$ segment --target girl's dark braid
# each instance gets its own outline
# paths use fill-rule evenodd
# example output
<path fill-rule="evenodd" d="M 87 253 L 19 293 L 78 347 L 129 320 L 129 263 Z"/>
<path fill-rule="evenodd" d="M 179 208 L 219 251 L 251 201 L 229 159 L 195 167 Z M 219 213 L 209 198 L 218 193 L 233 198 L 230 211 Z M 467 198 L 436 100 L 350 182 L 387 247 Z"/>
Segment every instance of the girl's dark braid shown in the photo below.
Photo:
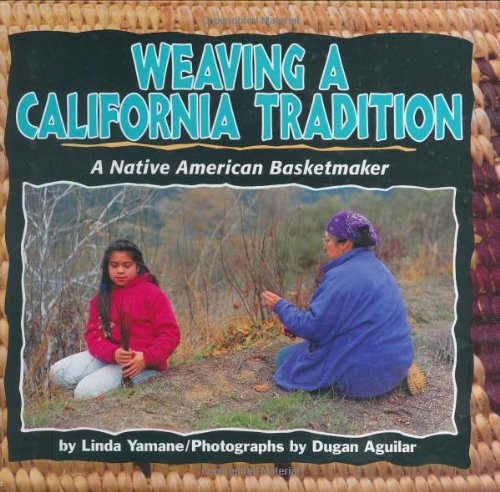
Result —
<path fill-rule="evenodd" d="M 151 274 L 151 282 L 158 286 L 157 278 L 150 272 L 143 259 L 142 252 L 133 242 L 123 239 L 112 242 L 105 251 L 101 265 L 101 282 L 98 295 L 98 308 L 103 330 L 106 338 L 115 343 L 120 343 L 111 336 L 110 307 L 112 282 L 109 276 L 108 265 L 112 252 L 125 252 L 132 258 L 137 265 L 138 269 L 138 274 L 141 275 L 147 273 Z"/>

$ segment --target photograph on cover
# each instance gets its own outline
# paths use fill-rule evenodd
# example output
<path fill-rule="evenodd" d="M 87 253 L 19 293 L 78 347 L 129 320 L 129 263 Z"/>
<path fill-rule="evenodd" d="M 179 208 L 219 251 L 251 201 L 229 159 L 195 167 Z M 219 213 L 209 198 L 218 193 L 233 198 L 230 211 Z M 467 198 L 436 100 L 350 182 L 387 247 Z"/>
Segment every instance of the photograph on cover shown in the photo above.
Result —
<path fill-rule="evenodd" d="M 456 347 L 454 332 L 456 295 L 454 266 L 457 229 L 454 188 L 427 189 L 400 185 L 386 190 L 347 186 L 317 190 L 295 185 L 261 188 L 222 186 L 158 187 L 135 185 L 86 187 L 69 181 L 42 185 L 23 184 L 24 231 L 22 244 L 23 332 L 21 383 L 23 430 L 92 428 L 114 433 L 134 429 L 153 429 L 184 433 L 220 428 L 272 431 L 302 429 L 337 435 L 356 436 L 391 430 L 418 437 L 442 433 L 455 434 L 456 384 L 454 378 Z"/>

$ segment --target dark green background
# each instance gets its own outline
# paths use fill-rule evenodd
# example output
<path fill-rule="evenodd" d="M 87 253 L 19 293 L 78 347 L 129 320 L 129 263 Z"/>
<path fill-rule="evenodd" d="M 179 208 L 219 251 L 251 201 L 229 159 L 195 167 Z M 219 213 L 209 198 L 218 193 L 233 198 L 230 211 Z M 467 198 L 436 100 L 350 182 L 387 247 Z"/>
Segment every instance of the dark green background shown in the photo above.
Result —
<path fill-rule="evenodd" d="M 9 410 L 8 428 L 10 457 L 12 461 L 40 458 L 108 461 L 140 461 L 176 463 L 245 461 L 257 463 L 304 461 L 317 463 L 339 461 L 360 464 L 382 460 L 404 465 L 439 463 L 468 467 L 470 425 L 469 404 L 472 373 L 472 354 L 469 336 L 472 300 L 469 267 L 473 246 L 471 211 L 470 115 L 472 110 L 471 67 L 472 45 L 464 40 L 440 35 L 412 34 L 370 35 L 347 40 L 324 36 L 291 34 L 276 36 L 239 35 L 213 38 L 175 33 L 138 35 L 115 31 L 99 31 L 79 34 L 45 32 L 17 34 L 10 37 L 12 60 L 8 91 L 10 109 L 7 122 L 6 143 L 10 166 L 10 192 L 7 215 L 7 237 L 10 265 L 6 306 L 10 329 L 6 387 Z M 218 454 L 216 458 L 202 454 L 77 453 L 69 455 L 57 451 L 58 439 L 78 442 L 83 438 L 107 441 L 110 436 L 102 431 L 39 431 L 21 432 L 21 397 L 19 389 L 22 337 L 21 243 L 24 226 L 22 207 L 22 182 L 41 184 L 64 180 L 93 185 L 128 182 L 160 185 L 228 183 L 241 186 L 265 186 L 277 184 L 298 183 L 316 188 L 353 184 L 370 188 L 387 188 L 398 184 L 433 188 L 454 186 L 457 190 L 455 210 L 459 222 L 456 278 L 459 291 L 458 320 L 455 326 L 458 348 L 456 378 L 459 389 L 455 417 L 459 435 L 441 435 L 418 439 L 386 432 L 362 438 L 318 437 L 325 442 L 358 442 L 362 450 L 367 439 L 390 443 L 396 439 L 418 444 L 416 453 L 378 456 L 364 453 L 337 456 L 322 454 L 294 455 L 290 453 L 257 455 Z M 14 110 L 21 96 L 35 90 L 40 101 L 45 101 L 47 92 L 57 92 L 63 102 L 67 93 L 78 91 L 83 102 L 89 92 L 139 92 L 129 46 L 137 42 L 191 42 L 197 55 L 205 42 L 281 43 L 300 43 L 306 50 L 306 90 L 298 92 L 306 108 L 317 87 L 329 46 L 334 41 L 339 47 L 352 97 L 365 92 L 422 93 L 430 97 L 443 93 L 449 102 L 451 93 L 463 94 L 464 139 L 458 142 L 449 137 L 437 143 L 432 137 L 419 144 L 411 140 L 375 142 L 373 138 L 359 142 L 354 138 L 340 142 L 308 141 L 309 145 L 324 147 L 336 145 L 365 147 L 399 145 L 418 148 L 416 152 L 406 153 L 395 151 L 325 153 L 306 150 L 239 151 L 198 149 L 170 152 L 134 147 L 116 149 L 64 147 L 55 139 L 29 141 L 17 132 Z M 384 177 L 340 176 L 334 177 L 262 176 L 249 177 L 227 176 L 90 176 L 89 172 L 96 160 L 125 159 L 130 162 L 146 158 L 154 162 L 224 162 L 230 158 L 238 162 L 261 162 L 265 165 L 275 158 L 285 162 L 324 161 L 355 163 L 367 158 L 370 162 L 391 163 L 390 172 Z M 253 108 L 254 92 L 237 90 L 231 95 L 242 139 L 238 142 L 223 140 L 211 143 L 242 146 L 260 144 L 260 112 Z M 211 431 L 203 436 L 216 442 L 265 442 L 269 439 L 279 442 L 311 442 L 316 434 L 307 432 L 277 433 L 230 431 Z M 161 431 L 123 432 L 113 439 L 125 443 L 126 438 L 138 436 L 144 441 L 186 441 L 189 437 Z M 301 143 L 274 140 L 265 144 Z M 116 132 L 111 140 L 122 141 L 123 137 Z M 171 141 L 155 141 L 159 144 L 176 143 Z M 191 143 L 185 137 L 181 143 Z"/>

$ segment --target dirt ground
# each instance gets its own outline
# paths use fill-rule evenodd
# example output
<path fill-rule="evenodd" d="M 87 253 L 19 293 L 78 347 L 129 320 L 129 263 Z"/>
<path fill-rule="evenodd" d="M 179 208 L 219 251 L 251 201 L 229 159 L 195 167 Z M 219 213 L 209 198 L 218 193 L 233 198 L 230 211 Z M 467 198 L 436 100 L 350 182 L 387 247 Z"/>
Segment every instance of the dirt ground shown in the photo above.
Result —
<path fill-rule="evenodd" d="M 402 390 L 396 390 L 387 396 L 366 401 L 344 399 L 327 395 L 311 395 L 301 392 L 284 392 L 273 383 L 274 359 L 277 350 L 288 342 L 284 337 L 226 354 L 180 364 L 170 369 L 165 375 L 131 389 L 121 389 L 93 400 L 82 402 L 74 400 L 69 391 L 56 394 L 51 401 L 29 405 L 24 409 L 25 428 L 52 428 L 63 429 L 87 427 L 115 432 L 138 428 L 161 429 L 185 432 L 219 427 L 267 429 L 279 430 L 300 428 L 346 435 L 357 435 L 384 430 L 394 430 L 418 436 L 447 431 L 454 432 L 453 415 L 454 404 L 453 355 L 444 348 L 454 320 L 453 310 L 454 292 L 452 279 L 445 277 L 438 280 L 417 284 L 403 284 L 402 288 L 407 304 L 416 352 L 416 362 L 425 370 L 429 384 L 423 394 L 411 396 Z"/>

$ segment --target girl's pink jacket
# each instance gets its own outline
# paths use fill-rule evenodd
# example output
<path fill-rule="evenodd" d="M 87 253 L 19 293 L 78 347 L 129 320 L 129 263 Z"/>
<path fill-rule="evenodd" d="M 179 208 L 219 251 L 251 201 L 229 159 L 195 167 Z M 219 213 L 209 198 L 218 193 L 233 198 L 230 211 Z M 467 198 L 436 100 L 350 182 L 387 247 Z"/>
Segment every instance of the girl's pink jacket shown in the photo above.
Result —
<path fill-rule="evenodd" d="M 165 370 L 167 366 L 167 359 L 174 351 L 180 342 L 180 332 L 168 298 L 160 288 L 152 283 L 150 273 L 138 277 L 125 287 L 113 286 L 111 292 L 111 306 L 110 310 L 111 332 L 112 338 L 120 342 L 121 338 L 119 320 L 126 318 L 130 327 L 130 349 L 143 352 L 147 369 Z M 102 327 L 98 309 L 98 300 L 97 296 L 90 301 L 90 312 L 86 330 L 85 338 L 89 352 L 98 359 L 106 363 L 115 363 L 115 351 L 122 345 L 113 343 L 105 337 Z"/>

